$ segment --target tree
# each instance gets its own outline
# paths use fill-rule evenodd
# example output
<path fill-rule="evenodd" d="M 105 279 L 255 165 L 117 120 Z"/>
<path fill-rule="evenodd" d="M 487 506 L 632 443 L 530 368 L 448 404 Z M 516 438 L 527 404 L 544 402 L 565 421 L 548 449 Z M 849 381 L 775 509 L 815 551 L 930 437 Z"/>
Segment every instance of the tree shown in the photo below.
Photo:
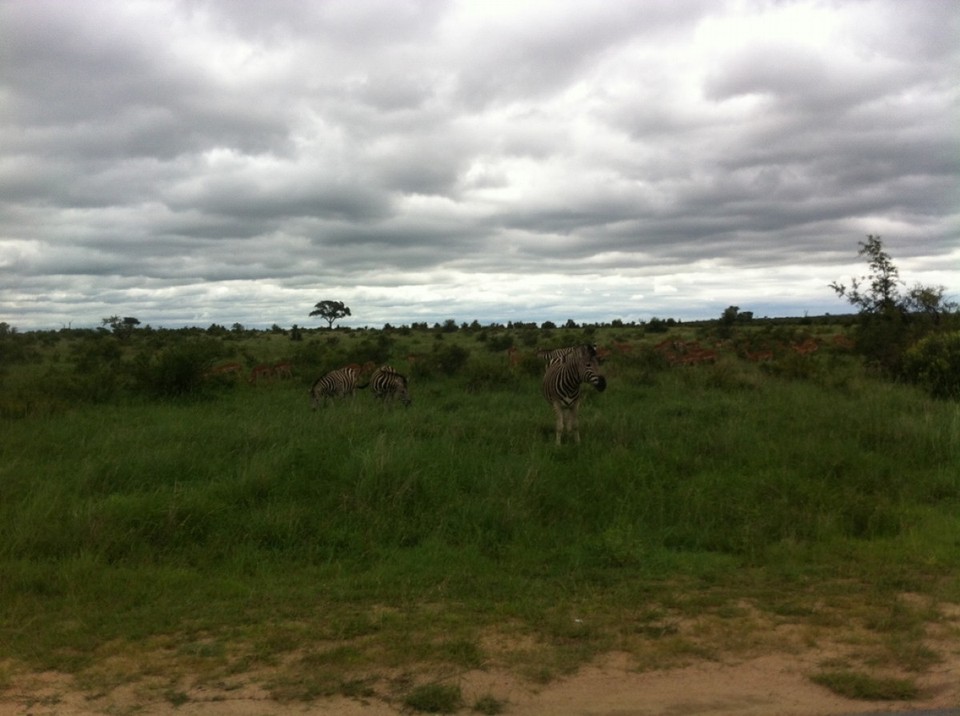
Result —
<path fill-rule="evenodd" d="M 829 284 L 836 293 L 858 309 L 860 322 L 857 339 L 859 351 L 897 377 L 903 374 L 905 353 L 911 345 L 930 332 L 944 329 L 950 321 L 941 322 L 941 317 L 954 311 L 956 304 L 946 300 L 944 286 L 930 287 L 919 285 L 905 292 L 897 268 L 884 248 L 880 236 L 868 235 L 867 240 L 859 243 L 858 255 L 868 258 L 869 275 L 851 279 L 850 286 L 837 282 Z"/>
<path fill-rule="evenodd" d="M 134 317 L 123 317 L 122 319 L 118 316 L 114 316 L 103 318 L 101 322 L 101 326 L 109 326 L 115 335 L 122 339 L 130 336 L 136 326 L 140 325 L 140 321 Z"/>
<path fill-rule="evenodd" d="M 957 307 L 957 303 L 946 300 L 944 286 L 933 287 L 916 284 L 907 294 L 904 301 L 906 308 L 912 313 L 919 315 L 930 317 L 935 324 L 939 324 L 943 315 L 953 312 Z"/>
<path fill-rule="evenodd" d="M 868 235 L 866 242 L 860 242 L 858 256 L 867 256 L 870 272 L 868 276 L 851 279 L 850 288 L 836 281 L 829 286 L 841 297 L 845 298 L 858 309 L 861 315 L 884 316 L 888 318 L 931 318 L 938 324 L 942 314 L 954 312 L 956 304 L 945 299 L 945 287 L 916 285 L 904 294 L 901 290 L 902 283 L 899 278 L 899 272 L 888 253 L 884 250 L 880 236 Z"/>
<path fill-rule="evenodd" d="M 731 305 L 722 311 L 721 322 L 727 326 L 732 326 L 735 322 L 736 324 L 740 311 L 739 307 Z"/>
<path fill-rule="evenodd" d="M 311 317 L 316 316 L 320 317 L 328 322 L 328 329 L 332 329 L 334 322 L 344 317 L 351 315 L 351 310 L 341 301 L 323 300 L 315 304 L 315 309 L 309 313 Z"/>
<path fill-rule="evenodd" d="M 867 240 L 859 243 L 858 255 L 867 257 L 870 272 L 868 276 L 851 279 L 851 284 L 849 288 L 837 281 L 829 285 L 840 297 L 845 298 L 863 314 L 884 315 L 891 317 L 897 312 L 905 309 L 898 286 L 900 284 L 899 273 L 890 256 L 883 248 L 880 236 L 868 235 Z M 868 286 L 864 286 L 863 281 L 869 281 Z"/>

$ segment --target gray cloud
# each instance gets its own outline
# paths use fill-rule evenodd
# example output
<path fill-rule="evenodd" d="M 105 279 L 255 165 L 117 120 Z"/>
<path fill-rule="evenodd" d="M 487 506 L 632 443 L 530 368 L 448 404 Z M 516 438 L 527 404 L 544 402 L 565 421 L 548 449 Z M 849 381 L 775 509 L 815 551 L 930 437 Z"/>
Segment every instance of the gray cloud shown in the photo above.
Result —
<path fill-rule="evenodd" d="M 960 286 L 957 136 L 960 8 L 938 0 L 917 0 L 908 14 L 893 0 L 846 3 L 624 2 L 595 7 L 579 2 L 437 2 L 166 0 L 135 4 L 0 0 L 0 319 L 22 328 L 97 324 L 104 315 L 134 315 L 157 326 L 190 323 L 303 324 L 313 302 L 328 297 L 347 301 L 358 324 L 456 318 L 543 320 L 713 316 L 731 302 L 762 314 L 844 311 L 826 284 L 857 271 L 856 247 L 866 233 L 881 233 L 906 280 Z"/>

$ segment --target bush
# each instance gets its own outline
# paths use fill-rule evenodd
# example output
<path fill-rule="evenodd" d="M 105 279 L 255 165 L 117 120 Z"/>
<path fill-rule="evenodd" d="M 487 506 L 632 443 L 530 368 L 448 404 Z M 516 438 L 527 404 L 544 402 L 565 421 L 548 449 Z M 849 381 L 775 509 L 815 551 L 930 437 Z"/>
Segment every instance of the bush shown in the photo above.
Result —
<path fill-rule="evenodd" d="M 514 337 L 506 332 L 501 334 L 496 334 L 486 339 L 488 350 L 492 352 L 503 352 L 514 346 Z M 478 340 L 480 340 L 480 336 L 487 336 L 486 332 L 478 335 Z"/>
<path fill-rule="evenodd" d="M 934 397 L 960 399 L 960 331 L 927 335 L 907 351 L 904 363 L 904 373 L 908 379 L 920 385 Z"/>
<path fill-rule="evenodd" d="M 458 345 L 453 345 L 435 349 L 434 358 L 439 369 L 447 376 L 452 376 L 462 368 L 466 363 L 469 357 L 469 351 Z"/>
<path fill-rule="evenodd" d="M 454 713 L 463 706 L 463 698 L 459 686 L 439 684 L 434 683 L 416 687 L 404 698 L 404 703 L 409 709 L 431 713 Z"/>
<path fill-rule="evenodd" d="M 137 371 L 139 387 L 146 392 L 156 397 L 173 397 L 199 394 L 204 386 L 204 375 L 208 364 L 219 355 L 219 345 L 214 341 L 188 340 L 179 345 L 174 345 L 151 357 L 141 355 Z"/>
<path fill-rule="evenodd" d="M 478 392 L 508 388 L 512 389 L 516 387 L 516 379 L 506 362 L 502 360 L 498 361 L 480 361 L 469 363 L 465 369 L 466 387 L 467 392 Z"/>

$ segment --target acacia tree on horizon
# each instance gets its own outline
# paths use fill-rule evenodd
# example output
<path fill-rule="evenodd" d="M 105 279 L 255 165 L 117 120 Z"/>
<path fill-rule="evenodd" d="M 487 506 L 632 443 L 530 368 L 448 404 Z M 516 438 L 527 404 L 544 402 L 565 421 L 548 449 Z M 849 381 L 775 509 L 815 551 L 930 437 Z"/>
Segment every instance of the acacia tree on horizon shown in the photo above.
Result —
<path fill-rule="evenodd" d="M 333 323 L 344 317 L 351 315 L 351 310 L 341 301 L 324 300 L 317 303 L 314 310 L 310 312 L 309 316 L 313 317 L 318 316 L 328 322 L 328 329 L 332 329 Z"/>
<path fill-rule="evenodd" d="M 101 326 L 108 327 L 112 330 L 114 334 L 120 338 L 126 338 L 130 336 L 135 328 L 142 323 L 135 317 L 123 317 L 122 319 L 115 315 L 101 319 Z"/>

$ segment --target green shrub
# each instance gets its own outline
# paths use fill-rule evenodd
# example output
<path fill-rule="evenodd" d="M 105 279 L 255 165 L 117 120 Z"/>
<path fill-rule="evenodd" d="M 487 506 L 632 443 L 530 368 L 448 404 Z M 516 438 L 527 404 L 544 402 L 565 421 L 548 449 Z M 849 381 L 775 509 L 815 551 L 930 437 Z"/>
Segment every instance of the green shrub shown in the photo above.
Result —
<path fill-rule="evenodd" d="M 545 365 L 543 359 L 538 356 L 534 351 L 527 351 L 522 354 L 519 362 L 516 367 L 518 374 L 525 376 L 542 376 L 545 370 Z"/>
<path fill-rule="evenodd" d="M 437 348 L 434 353 L 434 358 L 436 363 L 439 368 L 445 375 L 452 376 L 464 366 L 469 358 L 470 354 L 468 350 L 458 345 L 450 345 Z"/>
<path fill-rule="evenodd" d="M 505 360 L 490 361 L 485 360 L 470 362 L 464 371 L 466 380 L 466 390 L 473 393 L 488 390 L 497 390 L 506 387 L 515 388 L 516 380 Z"/>
<path fill-rule="evenodd" d="M 911 381 L 920 385 L 934 397 L 960 399 L 960 330 L 955 332 L 932 334 L 922 339 L 906 352 L 904 367 L 904 373 Z"/>
<path fill-rule="evenodd" d="M 492 716 L 503 713 L 505 709 L 505 705 L 503 701 L 490 695 L 484 695 L 477 699 L 474 703 L 472 708 L 475 712 Z"/>
<path fill-rule="evenodd" d="M 454 685 L 428 684 L 413 689 L 404 699 L 404 704 L 413 710 L 431 713 L 454 713 L 463 706 L 463 700 L 460 688 Z"/>
<path fill-rule="evenodd" d="M 873 701 L 882 700 L 909 700 L 917 698 L 919 690 L 915 683 L 909 680 L 885 677 L 876 677 L 852 671 L 833 671 L 817 674 L 812 677 L 813 681 L 847 698 Z"/>
<path fill-rule="evenodd" d="M 190 340 L 168 347 L 152 357 L 141 356 L 137 369 L 138 387 L 155 397 L 173 397 L 199 394 L 204 386 L 204 377 L 207 365 L 219 356 L 220 346 L 215 339 L 209 340 Z"/>
<path fill-rule="evenodd" d="M 485 341 L 490 352 L 498 353 L 505 351 L 514 346 L 514 338 L 510 333 L 494 334 L 488 338 L 486 333 L 479 333 L 476 339 L 481 342 Z M 483 341 L 480 340 L 483 336 Z"/>

